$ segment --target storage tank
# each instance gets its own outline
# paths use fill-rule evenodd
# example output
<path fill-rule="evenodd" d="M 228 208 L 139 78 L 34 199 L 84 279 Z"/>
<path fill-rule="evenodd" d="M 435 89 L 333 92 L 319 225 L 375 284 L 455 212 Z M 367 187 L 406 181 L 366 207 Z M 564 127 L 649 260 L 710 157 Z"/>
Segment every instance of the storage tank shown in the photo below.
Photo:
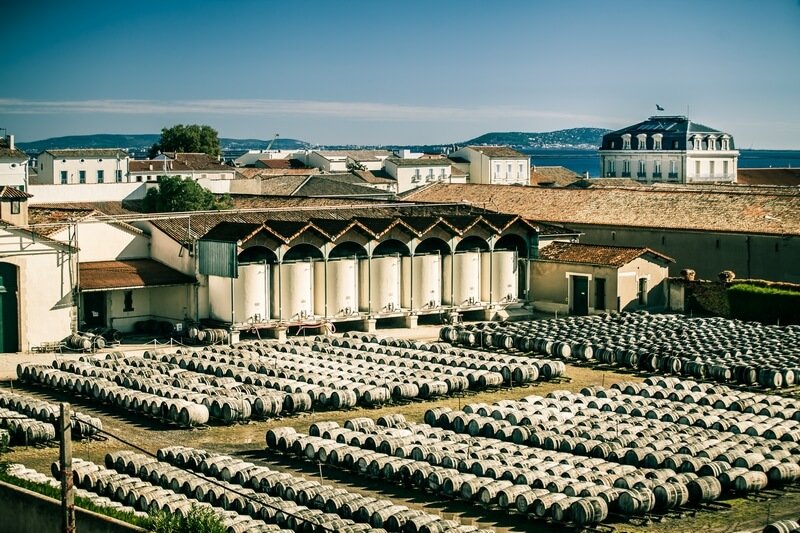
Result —
<path fill-rule="evenodd" d="M 482 266 L 481 291 L 481 298 L 484 302 L 495 303 L 508 303 L 516 300 L 518 295 L 518 264 L 516 251 L 501 250 L 492 252 L 482 252 L 481 257 Z"/>
<path fill-rule="evenodd" d="M 270 318 L 270 306 L 269 302 L 270 294 L 270 266 L 265 263 L 253 263 L 238 266 L 238 278 L 233 279 L 234 298 L 236 303 L 234 321 L 237 324 L 249 322 L 261 322 Z M 231 322 L 231 279 L 217 276 L 209 276 L 209 294 L 210 318 L 226 322 Z"/>
<path fill-rule="evenodd" d="M 273 317 L 283 320 L 299 320 L 313 317 L 313 307 L 314 299 L 313 288 L 314 282 L 313 263 L 309 261 L 283 263 L 273 269 L 272 280 L 272 309 Z"/>
<path fill-rule="evenodd" d="M 480 304 L 481 296 L 481 253 L 476 251 L 457 252 L 444 258 L 444 267 L 443 271 L 444 281 L 444 287 L 443 302 L 449 305 L 458 306 L 476 306 Z"/>
<path fill-rule="evenodd" d="M 320 316 L 335 317 L 349 316 L 358 313 L 359 271 L 357 258 L 341 258 L 327 261 L 327 280 L 326 276 L 326 263 L 322 261 L 314 262 L 314 309 L 316 314 Z"/>
<path fill-rule="evenodd" d="M 382 313 L 400 310 L 401 298 L 401 257 L 397 255 L 372 258 L 370 268 L 370 259 L 363 259 L 359 260 L 360 284 L 359 299 L 361 311 L 369 312 L 371 300 L 371 312 L 376 313 Z"/>
<path fill-rule="evenodd" d="M 442 299 L 442 257 L 438 254 L 425 254 L 402 258 L 402 280 L 403 290 L 402 307 L 414 310 L 422 310 L 435 309 L 441 307 Z"/>

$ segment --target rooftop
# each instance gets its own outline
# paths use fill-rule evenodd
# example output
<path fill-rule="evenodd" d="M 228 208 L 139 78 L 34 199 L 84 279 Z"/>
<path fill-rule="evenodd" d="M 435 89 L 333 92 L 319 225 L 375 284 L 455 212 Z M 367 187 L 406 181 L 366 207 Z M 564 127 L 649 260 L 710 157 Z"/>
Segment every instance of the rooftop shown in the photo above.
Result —
<path fill-rule="evenodd" d="M 5 186 L 0 186 L 0 198 L 7 199 L 17 200 L 21 200 L 33 197 L 34 196 L 15 187 Z"/>
<path fill-rule="evenodd" d="M 800 186 L 800 168 L 743 168 L 739 167 L 737 170 L 737 184 L 742 185 L 767 185 L 790 186 Z"/>
<path fill-rule="evenodd" d="M 387 158 L 391 156 L 392 152 L 385 150 L 315 150 L 314 152 L 327 159 L 342 159 L 349 158 L 355 161 L 373 161 Z"/>
<path fill-rule="evenodd" d="M 469 146 L 467 147 L 491 158 L 520 158 L 527 159 L 529 157 L 507 146 Z"/>
<path fill-rule="evenodd" d="M 580 175 L 562 166 L 537 166 L 531 166 L 530 179 L 530 185 L 545 186 L 552 186 L 561 187 L 569 185 L 581 179 Z"/>
<path fill-rule="evenodd" d="M 186 275 L 152 259 L 135 259 L 133 260 L 82 262 L 78 264 L 79 276 L 79 288 L 80 292 L 133 289 L 196 283 L 196 278 Z"/>
<path fill-rule="evenodd" d="M 754 191 L 752 187 L 740 192 L 736 187 L 718 188 L 665 187 L 651 186 L 629 187 L 593 187 L 585 189 L 528 187 L 518 187 L 501 185 L 455 184 L 438 183 L 418 191 L 412 191 L 405 199 L 420 202 L 464 202 L 507 213 L 518 214 L 529 219 L 565 225 L 586 224 L 629 227 L 787 235 L 800 235 L 800 191 L 795 188 L 778 188 Z"/>
<path fill-rule="evenodd" d="M 204 153 L 167 153 L 166 155 L 171 159 L 149 160 L 133 160 L 129 161 L 129 172 L 160 172 L 203 171 L 228 172 L 234 172 L 233 168 L 218 161 L 216 158 Z"/>
<path fill-rule="evenodd" d="M 451 166 L 451 161 L 446 158 L 407 159 L 409 158 L 389 158 L 386 162 L 390 162 L 399 167 L 421 167 L 444 166 Z"/>
<path fill-rule="evenodd" d="M 121 158 L 125 158 L 129 157 L 128 152 L 120 148 L 82 148 L 80 149 L 52 149 L 46 150 L 42 153 L 48 153 L 55 158 L 115 158 L 118 156 Z"/>
<path fill-rule="evenodd" d="M 642 256 L 647 255 L 654 259 L 667 263 L 674 262 L 674 260 L 649 248 L 641 247 L 629 247 L 607 246 L 560 242 L 554 242 L 540 249 L 539 260 L 613 267 L 619 268 Z"/>

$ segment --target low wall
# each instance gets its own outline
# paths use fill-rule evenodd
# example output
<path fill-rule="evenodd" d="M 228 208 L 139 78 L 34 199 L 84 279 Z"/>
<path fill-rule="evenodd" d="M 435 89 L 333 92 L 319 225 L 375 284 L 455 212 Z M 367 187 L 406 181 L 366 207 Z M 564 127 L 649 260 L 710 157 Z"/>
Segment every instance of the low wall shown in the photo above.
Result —
<path fill-rule="evenodd" d="M 33 205 L 49 203 L 76 202 L 105 202 L 139 200 L 144 198 L 149 187 L 156 187 L 156 183 L 104 183 L 102 184 L 65 184 L 43 185 L 30 185 L 28 191 L 33 196 L 29 201 L 29 205 Z"/>
<path fill-rule="evenodd" d="M 25 489 L 0 481 L 0 531 L 20 533 L 61 533 L 61 505 L 59 501 Z M 145 533 L 144 529 L 115 519 L 76 507 L 76 530 L 82 533 L 112 533 L 116 532 Z"/>

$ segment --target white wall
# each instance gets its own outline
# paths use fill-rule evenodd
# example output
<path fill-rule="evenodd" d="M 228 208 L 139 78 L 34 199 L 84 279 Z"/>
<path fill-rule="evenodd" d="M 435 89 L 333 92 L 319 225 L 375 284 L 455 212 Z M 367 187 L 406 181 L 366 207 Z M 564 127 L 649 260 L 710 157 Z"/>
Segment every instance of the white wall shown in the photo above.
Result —
<path fill-rule="evenodd" d="M 108 201 L 139 200 L 145 197 L 149 185 L 142 183 L 103 183 L 105 184 L 45 185 L 30 185 L 28 192 L 34 196 L 29 199 L 29 204 L 33 205 L 49 203 L 78 202 L 97 202 Z"/>
<path fill-rule="evenodd" d="M 451 173 L 451 169 L 450 165 L 442 166 L 424 165 L 425 160 L 420 160 L 420 166 L 398 166 L 388 159 L 386 162 L 386 172 L 397 180 L 397 193 L 401 193 L 421 186 L 436 181 L 450 182 Z M 429 179 L 429 172 L 433 170 L 433 179 Z M 419 171 L 419 179 L 416 178 L 417 171 Z M 440 173 L 444 170 L 444 176 Z"/>
<path fill-rule="evenodd" d="M 46 151 L 38 155 L 37 168 L 38 175 L 35 179 L 37 184 L 61 184 L 61 172 L 66 170 L 68 178 L 68 184 L 79 184 L 81 169 L 86 172 L 86 184 L 97 183 L 97 170 L 104 170 L 104 183 L 116 183 L 116 171 L 120 170 L 123 181 L 128 173 L 128 157 L 118 159 L 114 157 L 99 158 L 83 157 L 55 157 Z"/>
<path fill-rule="evenodd" d="M 0 160 L 0 187 L 5 186 L 18 187 L 26 184 L 26 176 L 27 162 L 23 160 L 22 161 L 9 159 Z"/>
<path fill-rule="evenodd" d="M 78 251 L 79 262 L 106 261 L 143 258 L 150 258 L 150 240 L 147 235 L 127 230 L 120 226 L 109 223 L 77 223 Z M 69 231 L 65 229 L 51 236 L 56 240 L 67 242 L 69 238 Z"/>

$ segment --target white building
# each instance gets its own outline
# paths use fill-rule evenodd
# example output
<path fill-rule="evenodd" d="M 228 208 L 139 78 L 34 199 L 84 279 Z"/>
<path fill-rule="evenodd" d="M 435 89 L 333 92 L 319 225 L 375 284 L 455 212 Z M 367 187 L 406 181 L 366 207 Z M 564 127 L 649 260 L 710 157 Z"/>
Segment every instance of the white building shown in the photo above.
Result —
<path fill-rule="evenodd" d="M 167 153 L 159 155 L 158 159 L 144 160 L 131 160 L 129 164 L 128 182 L 144 182 L 157 181 L 158 176 L 178 176 L 196 181 L 207 180 L 233 180 L 236 175 L 236 169 L 220 162 L 216 158 L 204 153 Z"/>
<path fill-rule="evenodd" d="M 739 152 L 735 149 L 733 137 L 729 134 L 691 121 L 686 116 L 652 116 L 645 121 L 604 135 L 599 152 L 602 176 L 630 178 L 646 183 L 659 182 L 682 183 L 736 182 L 737 166 Z"/>
<path fill-rule="evenodd" d="M 36 177 L 31 177 L 31 184 L 51 185 L 120 183 L 124 181 L 128 173 L 129 155 L 125 150 L 114 148 L 103 148 L 99 149 L 78 149 L 46 150 L 37 156 Z"/>
<path fill-rule="evenodd" d="M 28 184 L 28 155 L 15 147 L 14 135 L 8 135 L 5 139 L 0 138 L 0 187 L 7 186 L 17 188 L 21 190 L 27 190 Z"/>
<path fill-rule="evenodd" d="M 251 167 L 255 165 L 257 161 L 261 160 L 284 159 L 288 159 L 293 157 L 303 151 L 298 149 L 294 150 L 278 150 L 273 149 L 269 150 L 249 150 L 232 161 L 235 167 Z"/>
<path fill-rule="evenodd" d="M 385 169 L 387 174 L 396 180 L 398 194 L 433 182 L 440 182 L 451 183 L 451 160 L 446 158 L 428 159 L 388 158 L 385 163 Z"/>
<path fill-rule="evenodd" d="M 352 169 L 360 169 L 373 171 L 382 169 L 384 165 L 384 161 L 392 155 L 388 150 L 315 150 L 306 153 L 304 162 L 307 166 L 318 168 L 326 172 L 346 172 Z M 298 154 L 298 159 L 302 159 Z"/>
<path fill-rule="evenodd" d="M 530 177 L 530 157 L 505 146 L 468 146 L 453 153 L 449 156 L 456 162 L 462 160 L 469 163 L 469 182 L 481 184 L 528 185 Z"/>

